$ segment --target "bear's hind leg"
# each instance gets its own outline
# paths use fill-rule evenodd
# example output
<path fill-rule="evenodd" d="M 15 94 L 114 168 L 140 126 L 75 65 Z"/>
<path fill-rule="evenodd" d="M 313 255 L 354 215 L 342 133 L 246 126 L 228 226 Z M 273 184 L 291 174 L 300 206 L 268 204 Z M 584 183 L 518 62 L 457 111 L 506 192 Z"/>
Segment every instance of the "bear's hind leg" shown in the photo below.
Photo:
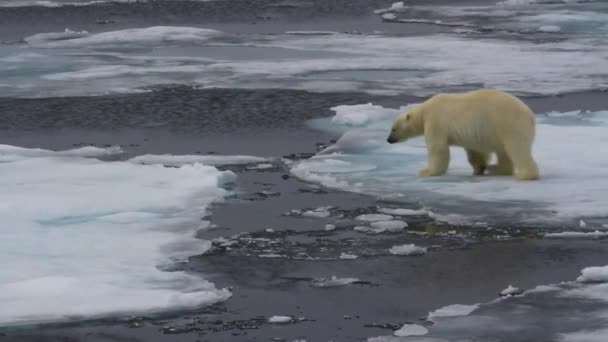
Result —
<path fill-rule="evenodd" d="M 419 171 L 418 175 L 426 177 L 427 176 L 440 176 L 446 173 L 449 165 L 450 157 L 449 145 L 445 142 L 429 142 L 429 139 L 427 139 L 428 167 L 424 169 Z"/>
<path fill-rule="evenodd" d="M 513 164 L 513 174 L 516 179 L 521 180 L 535 180 L 539 178 L 538 166 L 532 156 L 530 144 L 519 142 L 514 142 L 505 144 L 506 151 Z"/>
<path fill-rule="evenodd" d="M 489 165 L 488 168 L 489 174 L 494 175 L 513 175 L 513 166 L 512 162 L 510 158 L 504 150 L 496 151 L 497 159 L 497 165 Z"/>
<path fill-rule="evenodd" d="M 467 154 L 467 158 L 470 164 L 473 168 L 473 175 L 483 175 L 485 172 L 488 166 L 487 164 L 490 156 L 489 154 L 468 149 L 465 150 Z"/>

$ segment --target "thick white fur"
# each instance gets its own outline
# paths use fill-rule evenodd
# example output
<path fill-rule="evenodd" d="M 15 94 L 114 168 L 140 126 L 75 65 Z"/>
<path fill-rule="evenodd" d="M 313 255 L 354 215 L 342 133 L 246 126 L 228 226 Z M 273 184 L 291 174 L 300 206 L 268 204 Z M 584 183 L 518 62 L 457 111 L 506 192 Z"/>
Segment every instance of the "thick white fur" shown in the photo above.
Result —
<path fill-rule="evenodd" d="M 450 159 L 449 146 L 460 146 L 466 149 L 468 159 L 474 170 L 474 175 L 482 175 L 486 170 L 495 175 L 511 175 L 520 180 L 534 180 L 539 178 L 538 166 L 532 156 L 532 146 L 535 136 L 535 116 L 528 106 L 516 97 L 508 93 L 491 89 L 483 89 L 464 93 L 439 93 L 407 112 L 400 115 L 394 122 L 388 141 L 392 143 L 404 141 L 415 136 L 424 135 L 428 151 L 428 167 L 419 172 L 419 176 L 438 176 L 446 173 Z M 496 165 L 487 165 L 491 153 L 496 153 L 498 161 Z"/>

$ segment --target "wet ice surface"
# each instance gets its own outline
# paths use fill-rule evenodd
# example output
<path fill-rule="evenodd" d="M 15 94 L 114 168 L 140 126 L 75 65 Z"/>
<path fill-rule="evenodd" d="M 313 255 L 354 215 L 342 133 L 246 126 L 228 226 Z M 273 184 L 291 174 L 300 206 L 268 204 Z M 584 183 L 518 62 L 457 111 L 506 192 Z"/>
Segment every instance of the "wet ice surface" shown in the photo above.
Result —
<path fill-rule="evenodd" d="M 2 223 L 0 245 L 4 253 L 2 271 L 0 275 L 0 326 L 29 323 L 66 321 L 145 312 L 150 313 L 194 308 L 230 298 L 230 292 L 200 278 L 180 271 L 164 272 L 194 254 L 206 252 L 212 246 L 209 241 L 194 238 L 195 231 L 208 228 L 210 222 L 201 220 L 210 204 L 223 199 L 229 193 L 221 187 L 234 180 L 234 173 L 195 163 L 175 168 L 167 168 L 160 165 L 138 165 L 128 162 L 105 162 L 93 158 L 122 153 L 121 149 L 88 147 L 56 152 L 42 149 L 28 149 L 0 144 L 0 169 L 2 173 Z"/>
<path fill-rule="evenodd" d="M 472 223 L 481 222 L 518 224 L 567 222 L 573 228 L 582 232 L 571 234 L 563 233 L 552 237 L 572 237 L 585 233 L 596 237 L 601 236 L 608 210 L 608 185 L 605 180 L 606 159 L 598 158 L 597 151 L 608 143 L 605 133 L 608 121 L 608 111 L 579 111 L 542 113 L 538 115 L 537 134 L 533 152 L 540 168 L 541 180 L 533 182 L 518 182 L 509 177 L 473 177 L 463 149 L 452 146 L 450 167 L 446 176 L 421 179 L 416 172 L 426 166 L 426 147 L 421 137 L 399 144 L 389 145 L 385 141 L 394 117 L 407 108 L 391 109 L 368 104 L 335 107 L 336 115 L 332 118 L 313 120 L 310 124 L 319 129 L 343 133 L 336 143 L 312 158 L 295 163 L 290 171 L 302 179 L 336 189 L 372 194 L 381 198 L 416 200 L 436 219 L 454 223 Z"/>
<path fill-rule="evenodd" d="M 500 341 L 528 341 L 539 340 L 572 341 L 602 341 L 608 338 L 608 333 L 604 326 L 608 323 L 608 288 L 605 283 L 608 279 L 606 275 L 606 267 L 585 268 L 577 280 L 554 285 L 541 285 L 523 292 L 511 286 L 501 292 L 504 297 L 487 303 L 470 305 L 454 304 L 432 311 L 426 318 L 434 323 L 426 326 L 424 339 L 408 338 L 407 341 L 460 341 L 464 339 Z M 368 339 L 368 341 L 403 341 L 389 336 L 381 336 Z"/>
<path fill-rule="evenodd" d="M 589 34 L 584 30 L 561 28 L 557 39 L 534 38 L 532 34 L 506 39 L 486 30 L 483 38 L 459 33 L 417 36 L 395 36 L 378 33 L 369 35 L 320 32 L 287 33 L 274 35 L 238 35 L 205 28 L 170 26 L 156 26 L 89 32 L 72 26 L 58 32 L 42 32 L 22 38 L 23 42 L 0 45 L 0 89 L 5 97 L 38 97 L 145 92 L 159 85 L 182 84 L 205 88 L 265 88 L 302 89 L 319 92 L 344 91 L 360 91 L 376 94 L 411 94 L 425 96 L 440 91 L 471 89 L 483 86 L 529 94 L 549 94 L 607 88 L 608 77 L 603 70 L 608 69 L 607 51 L 604 33 L 608 7 L 604 2 L 570 5 L 554 5 L 498 6 L 475 8 L 448 6 L 404 6 L 390 11 L 415 18 L 448 16 L 462 20 L 470 17 L 494 25 L 520 25 L 541 22 L 540 31 L 551 35 L 561 20 L 589 27 Z M 529 16 L 519 17 L 522 12 Z"/>

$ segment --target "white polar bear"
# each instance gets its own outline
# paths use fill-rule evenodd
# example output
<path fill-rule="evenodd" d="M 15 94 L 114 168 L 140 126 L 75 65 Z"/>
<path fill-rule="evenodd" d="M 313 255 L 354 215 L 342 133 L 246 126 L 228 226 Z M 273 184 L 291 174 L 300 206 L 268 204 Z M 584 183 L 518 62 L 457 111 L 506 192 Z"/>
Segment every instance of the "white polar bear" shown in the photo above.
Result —
<path fill-rule="evenodd" d="M 535 136 L 535 116 L 529 107 L 516 97 L 508 93 L 491 89 L 483 89 L 464 93 L 439 93 L 405 113 L 400 114 L 395 120 L 390 134 L 387 140 L 390 144 L 404 141 L 424 134 L 428 152 L 428 167 L 418 172 L 420 176 L 439 176 L 445 174 L 448 168 L 450 157 L 449 146 L 460 146 L 465 148 L 469 162 L 474 170 L 473 175 L 483 175 L 486 169 L 493 175 L 512 175 L 519 180 L 534 180 L 539 178 L 538 167 L 532 155 L 532 146 Z M 496 153 L 498 161 L 496 165 L 487 165 L 491 153 Z"/>

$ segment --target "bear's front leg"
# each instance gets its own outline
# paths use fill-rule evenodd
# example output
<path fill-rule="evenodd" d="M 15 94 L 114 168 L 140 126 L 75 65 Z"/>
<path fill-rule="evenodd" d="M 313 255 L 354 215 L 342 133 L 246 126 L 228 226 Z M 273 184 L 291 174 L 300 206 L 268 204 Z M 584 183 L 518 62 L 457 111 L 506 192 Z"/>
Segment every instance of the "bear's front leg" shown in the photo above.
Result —
<path fill-rule="evenodd" d="M 433 141 L 433 137 L 429 138 L 427 135 L 426 139 L 427 143 L 428 161 L 428 167 L 419 171 L 418 175 L 423 177 L 434 176 L 440 176 L 445 174 L 448 168 L 450 159 L 450 155 L 449 146 L 446 141 Z"/>

